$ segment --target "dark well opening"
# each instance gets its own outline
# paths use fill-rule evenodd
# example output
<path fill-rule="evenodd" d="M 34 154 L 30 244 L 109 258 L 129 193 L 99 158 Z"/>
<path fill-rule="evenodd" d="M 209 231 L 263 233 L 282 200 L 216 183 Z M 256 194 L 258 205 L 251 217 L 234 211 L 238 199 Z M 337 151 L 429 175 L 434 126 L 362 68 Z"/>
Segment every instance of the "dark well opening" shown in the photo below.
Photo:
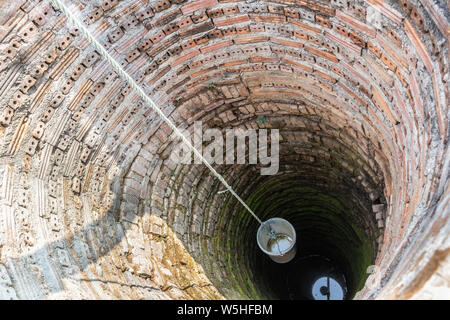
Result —
<path fill-rule="evenodd" d="M 329 276 L 335 279 L 341 286 L 345 293 L 344 298 L 351 298 L 361 287 L 367 276 L 365 271 L 369 265 L 373 263 L 373 245 L 364 229 L 364 223 L 361 212 L 364 208 L 359 208 L 352 200 L 350 195 L 331 186 L 327 188 L 323 186 L 319 188 L 305 182 L 299 183 L 299 179 L 288 175 L 282 178 L 276 178 L 277 182 L 273 181 L 262 186 L 254 193 L 255 201 L 259 202 L 259 212 L 263 212 L 263 217 L 279 216 L 291 222 L 296 230 L 297 234 L 297 254 L 294 260 L 286 264 L 277 264 L 261 252 L 257 251 L 254 257 L 254 265 L 262 281 L 266 282 L 276 298 L 285 299 L 313 299 L 313 285 L 319 278 Z M 261 198 L 257 199 L 261 192 Z"/>
<path fill-rule="evenodd" d="M 292 299 L 327 299 L 325 288 L 330 288 L 330 299 L 351 299 L 363 286 L 368 275 L 365 270 L 373 264 L 376 256 L 378 231 L 375 226 L 367 195 L 361 193 L 355 185 L 340 183 L 335 183 L 331 180 L 322 179 L 318 173 L 310 173 L 311 177 L 298 172 L 292 173 L 285 173 L 274 176 L 258 177 L 249 175 L 250 182 L 242 192 L 248 195 L 247 202 L 257 212 L 263 221 L 273 217 L 280 217 L 289 221 L 296 228 L 297 238 L 297 255 L 290 263 L 280 264 L 273 261 L 259 249 L 256 240 L 258 224 L 250 215 L 228 199 L 226 208 L 235 210 L 228 221 L 222 221 L 223 231 L 227 235 L 216 242 L 218 248 L 224 246 L 224 267 L 229 269 L 233 276 L 224 281 L 221 288 L 229 286 L 237 287 L 241 295 L 251 298 Z M 330 278 L 327 286 L 326 277 Z"/>

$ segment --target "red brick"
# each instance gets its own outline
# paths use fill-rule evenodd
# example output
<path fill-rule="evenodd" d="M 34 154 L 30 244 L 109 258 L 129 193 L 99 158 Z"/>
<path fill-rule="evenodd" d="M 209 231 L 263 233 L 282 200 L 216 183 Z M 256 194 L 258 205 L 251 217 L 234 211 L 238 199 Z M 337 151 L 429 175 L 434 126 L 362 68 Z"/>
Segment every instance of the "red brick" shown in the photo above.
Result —
<path fill-rule="evenodd" d="M 311 47 L 312 46 L 305 45 L 305 49 L 315 55 L 319 56 L 336 63 L 339 61 L 337 57 L 333 54 L 322 50 Z"/>
<path fill-rule="evenodd" d="M 169 23 L 171 24 L 167 24 L 163 29 L 163 30 L 166 35 L 166 36 L 170 34 L 171 34 L 179 29 L 178 25 L 174 23 Z"/>
<path fill-rule="evenodd" d="M 230 15 L 239 13 L 239 9 L 237 5 L 233 6 L 230 6 L 222 8 L 223 11 L 225 15 Z"/>
<path fill-rule="evenodd" d="M 286 23 L 286 16 L 274 15 L 264 15 L 254 14 L 250 14 L 251 19 L 256 22 L 276 23 Z"/>
<path fill-rule="evenodd" d="M 338 68 L 339 67 L 333 66 L 331 67 L 331 71 L 335 73 L 341 77 L 344 77 L 344 75 L 343 71 Z"/>
<path fill-rule="evenodd" d="M 235 37 L 234 42 L 237 44 L 246 44 L 251 43 L 264 42 L 268 41 L 268 37 L 266 36 L 243 36 L 239 37 Z"/>
<path fill-rule="evenodd" d="M 383 50 L 387 52 L 390 58 L 392 58 L 397 65 L 407 70 L 409 69 L 410 65 L 405 59 L 403 54 L 398 51 L 398 49 L 392 46 L 391 41 L 386 40 L 380 33 L 378 33 L 376 39 L 379 45 L 379 46 L 383 48 Z"/>
<path fill-rule="evenodd" d="M 401 48 L 402 46 L 402 42 L 399 36 L 394 30 L 390 29 L 388 29 L 388 36 L 390 39 L 397 47 Z"/>
<path fill-rule="evenodd" d="M 184 28 L 188 26 L 193 24 L 191 17 L 187 16 L 189 17 L 185 17 L 177 22 L 178 27 L 180 28 Z"/>
<path fill-rule="evenodd" d="M 378 105 L 377 106 L 382 108 L 386 114 L 393 124 L 397 124 L 399 122 L 398 121 L 392 113 L 389 107 L 386 102 L 383 98 L 381 94 L 377 89 L 376 87 L 372 86 L 373 100 L 374 104 Z"/>
<path fill-rule="evenodd" d="M 350 31 L 349 36 L 350 40 L 354 43 L 362 48 L 365 48 L 366 46 L 366 44 L 363 38 L 356 33 L 352 31 Z"/>
<path fill-rule="evenodd" d="M 388 74 L 383 66 L 374 59 L 372 57 L 370 54 L 364 53 L 363 57 L 366 61 L 367 66 L 372 74 L 374 70 L 376 72 L 373 76 L 376 80 L 380 79 L 385 82 L 388 86 L 393 86 L 394 82 L 394 79 Z"/>
<path fill-rule="evenodd" d="M 335 9 L 328 6 L 319 2 L 312 1 L 308 0 L 307 3 L 306 7 L 307 7 L 314 11 L 317 11 L 324 15 L 329 16 L 335 16 Z"/>
<path fill-rule="evenodd" d="M 349 13 L 353 15 L 362 19 L 365 19 L 366 15 L 366 9 L 355 2 L 354 3 L 353 1 L 348 3 L 348 8 L 345 10 Z"/>
<path fill-rule="evenodd" d="M 268 11 L 271 13 L 280 14 L 284 14 L 284 7 L 278 6 L 268 5 Z"/>
<path fill-rule="evenodd" d="M 346 27 L 336 23 L 333 25 L 333 29 L 339 34 L 345 37 L 348 37 L 349 31 Z"/>
<path fill-rule="evenodd" d="M 337 81 L 336 79 L 329 75 L 325 73 L 318 70 L 314 70 L 314 73 L 327 80 L 333 83 L 336 83 Z"/>
<path fill-rule="evenodd" d="M 141 53 L 140 52 L 138 49 L 136 49 L 127 54 L 126 59 L 127 62 L 129 63 L 133 61 L 140 56 Z"/>
<path fill-rule="evenodd" d="M 158 2 L 153 5 L 153 8 L 155 12 L 160 12 L 169 8 L 170 8 L 171 4 L 169 0 L 163 0 Z"/>
<path fill-rule="evenodd" d="M 146 83 L 151 86 L 152 85 L 158 81 L 160 79 L 166 74 L 170 71 L 171 67 L 169 66 L 167 66 L 161 70 L 151 79 Z"/>
<path fill-rule="evenodd" d="M 240 65 L 248 62 L 247 59 L 242 59 L 244 60 L 239 60 L 226 62 L 222 64 L 224 67 L 228 67 L 236 65 Z"/>
<path fill-rule="evenodd" d="M 271 37 L 270 40 L 271 42 L 287 46 L 299 48 L 303 48 L 303 43 L 295 41 L 283 39 L 281 38 Z"/>
<path fill-rule="evenodd" d="M 373 95 L 367 88 L 362 85 L 359 86 L 360 91 L 364 94 L 369 98 L 371 99 Z"/>
<path fill-rule="evenodd" d="M 153 44 L 150 39 L 143 39 L 140 43 L 138 47 L 138 48 L 140 51 L 144 51 L 150 48 Z"/>
<path fill-rule="evenodd" d="M 236 33 L 239 34 L 246 34 L 250 33 L 250 29 L 248 25 L 240 27 L 238 27 L 236 29 Z"/>
<path fill-rule="evenodd" d="M 408 81 L 404 75 L 401 70 L 401 68 L 397 68 L 395 74 L 396 72 L 397 77 L 403 85 L 404 87 L 408 87 L 409 85 Z"/>
<path fill-rule="evenodd" d="M 331 29 L 332 25 L 329 19 L 325 17 L 318 15 L 316 15 L 315 18 L 316 23 L 323 27 L 325 27 Z"/>
<path fill-rule="evenodd" d="M 369 51 L 370 51 L 376 56 L 379 58 L 381 58 L 381 49 L 374 44 L 370 41 L 368 41 L 368 47 Z"/>
<path fill-rule="evenodd" d="M 299 39 L 304 40 L 308 40 L 308 34 L 302 31 L 300 31 L 294 30 L 294 36 Z"/>
<path fill-rule="evenodd" d="M 207 13 L 210 18 L 215 18 L 222 17 L 224 14 L 221 8 L 216 9 L 208 10 Z"/>
<path fill-rule="evenodd" d="M 411 92 L 415 102 L 416 107 L 417 106 L 419 115 L 421 118 L 423 122 L 425 118 L 425 116 L 424 109 L 422 101 L 418 83 L 416 78 L 414 72 L 411 72 L 409 76 Z"/>
<path fill-rule="evenodd" d="M 346 70 L 345 74 L 345 78 L 349 81 L 351 82 L 355 82 L 355 77 L 357 78 L 361 81 L 367 86 L 369 86 L 369 82 L 367 78 L 361 73 L 348 63 L 344 61 L 340 61 L 341 66 Z M 356 84 L 353 85 L 357 85 L 357 82 Z"/>
<path fill-rule="evenodd" d="M 117 0 L 112 0 L 110 1 L 104 1 L 101 3 L 101 7 L 102 7 L 104 11 L 106 11 L 110 10 L 116 6 L 120 2 Z"/>
<path fill-rule="evenodd" d="M 220 29 L 216 29 L 216 30 L 209 32 L 207 35 L 209 39 L 217 39 L 223 37 L 222 31 Z"/>
<path fill-rule="evenodd" d="M 333 87 L 327 83 L 326 83 L 322 81 L 318 80 L 318 81 L 317 85 L 319 86 L 326 91 L 328 91 L 330 94 L 333 90 Z M 326 98 L 325 96 L 324 98 Z"/>
<path fill-rule="evenodd" d="M 366 107 L 368 106 L 367 102 L 362 99 L 355 93 L 349 88 L 341 81 L 339 81 L 338 84 L 348 93 L 353 97 L 360 103 Z"/>
<path fill-rule="evenodd" d="M 196 44 L 194 40 L 189 40 L 185 42 L 181 44 L 181 45 L 184 51 L 185 50 L 196 46 Z"/>
<path fill-rule="evenodd" d="M 157 55 L 173 45 L 174 45 L 177 40 L 175 37 L 172 37 L 158 44 L 159 45 L 154 46 L 147 50 L 147 54 L 152 57 L 156 57 Z"/>
<path fill-rule="evenodd" d="M 351 50 L 357 54 L 358 56 L 359 54 L 360 56 L 362 48 L 358 46 L 345 40 L 338 37 L 328 32 L 326 32 L 326 36 L 331 40 L 338 44 L 342 45 L 342 46 Z"/>
<path fill-rule="evenodd" d="M 294 60 L 293 60 L 286 58 L 282 58 L 283 63 L 285 63 L 296 67 L 306 71 L 310 73 L 312 73 L 313 69 L 310 67 L 306 65 L 300 63 Z"/>
<path fill-rule="evenodd" d="M 412 9 L 411 13 L 409 16 L 418 27 L 422 33 L 427 33 L 429 28 L 424 25 L 424 18 L 422 12 L 415 6 L 413 6 Z"/>
<path fill-rule="evenodd" d="M 280 64 L 280 71 L 285 72 L 293 73 L 292 72 L 292 67 L 287 66 L 282 64 Z"/>
<path fill-rule="evenodd" d="M 296 26 L 305 30 L 312 31 L 310 32 L 317 33 L 321 33 L 321 29 L 317 28 L 307 24 L 295 19 L 289 18 L 288 17 L 288 22 Z"/>
<path fill-rule="evenodd" d="M 222 32 L 225 37 L 226 36 L 233 35 L 237 33 L 236 28 L 234 27 L 230 27 L 232 28 L 222 29 Z"/>
<path fill-rule="evenodd" d="M 260 62 L 269 63 L 274 63 L 278 62 L 278 58 L 268 57 L 257 56 L 253 56 L 249 59 L 251 63 L 262 63 Z"/>
<path fill-rule="evenodd" d="M 438 124 L 440 131 L 441 136 L 444 138 L 446 137 L 446 133 L 445 104 L 441 99 L 440 95 L 440 91 L 438 87 L 438 72 L 435 73 L 433 73 L 433 86 L 435 101 Z"/>
<path fill-rule="evenodd" d="M 197 14 L 193 14 L 191 17 L 192 20 L 195 24 L 203 22 L 209 20 L 209 18 L 205 11 L 201 11 Z"/>
<path fill-rule="evenodd" d="M 293 18 L 297 18 L 298 20 L 299 16 L 299 12 L 297 10 L 285 7 L 284 10 L 284 14 L 288 17 Z"/>
<path fill-rule="evenodd" d="M 339 10 L 336 10 L 336 18 L 350 26 L 356 30 L 357 30 L 373 38 L 375 37 L 377 32 L 375 28 L 371 27 L 349 15 Z"/>
<path fill-rule="evenodd" d="M 194 40 L 197 46 L 198 45 L 205 43 L 209 41 L 209 37 L 208 39 L 207 35 L 205 35 L 199 38 L 197 38 Z"/>
<path fill-rule="evenodd" d="M 412 43 L 421 59 L 429 73 L 433 75 L 433 70 L 434 70 L 431 58 L 425 46 L 420 39 L 420 36 L 411 24 L 408 19 L 405 19 L 404 28 L 404 30 L 408 37 Z"/>
<path fill-rule="evenodd" d="M 182 38 L 187 38 L 197 34 L 200 33 L 208 31 L 214 29 L 214 24 L 210 21 L 209 21 L 202 24 L 196 25 L 188 29 L 184 30 L 180 30 L 180 32 L 179 33 Z"/>
<path fill-rule="evenodd" d="M 155 44 L 159 42 L 163 39 L 164 39 L 165 35 L 165 33 L 161 30 L 150 38 L 153 43 Z"/>
<path fill-rule="evenodd" d="M 212 67 L 198 71 L 192 74 L 191 77 L 194 78 L 209 72 L 217 69 L 215 68 L 217 67 L 213 66 Z"/>
<path fill-rule="evenodd" d="M 189 52 L 179 57 L 172 62 L 172 67 L 174 67 L 182 63 L 183 63 L 188 60 L 195 56 L 199 55 L 200 53 L 201 52 L 197 49 L 194 50 Z"/>
<path fill-rule="evenodd" d="M 151 7 L 146 7 L 148 8 L 144 8 L 143 10 L 136 13 L 137 18 L 142 22 L 144 20 L 148 18 L 150 18 L 154 16 L 154 13 Z"/>
<path fill-rule="evenodd" d="M 397 68 L 393 61 L 388 58 L 385 54 L 382 54 L 381 57 L 382 62 L 392 71 L 395 72 L 396 68 Z"/>

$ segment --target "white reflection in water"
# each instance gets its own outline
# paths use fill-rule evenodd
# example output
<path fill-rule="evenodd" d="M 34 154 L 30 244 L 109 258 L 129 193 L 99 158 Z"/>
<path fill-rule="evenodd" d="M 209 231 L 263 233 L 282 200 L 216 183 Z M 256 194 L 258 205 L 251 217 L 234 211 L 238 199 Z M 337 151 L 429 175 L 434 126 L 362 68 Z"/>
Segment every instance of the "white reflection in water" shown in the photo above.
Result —
<path fill-rule="evenodd" d="M 291 246 L 293 239 L 287 235 L 286 234 L 278 233 L 275 239 L 271 238 L 269 238 L 267 245 L 267 250 L 271 252 L 276 253 L 282 254 L 286 253 Z"/>
<path fill-rule="evenodd" d="M 313 296 L 315 300 L 327 300 L 327 295 L 322 293 L 326 292 L 327 284 L 327 277 L 321 277 L 313 284 L 312 291 Z M 344 295 L 343 290 L 340 284 L 334 279 L 330 277 L 329 280 L 329 284 L 330 300 L 343 300 Z M 321 293 L 321 291 L 322 286 L 323 287 L 322 291 Z"/>

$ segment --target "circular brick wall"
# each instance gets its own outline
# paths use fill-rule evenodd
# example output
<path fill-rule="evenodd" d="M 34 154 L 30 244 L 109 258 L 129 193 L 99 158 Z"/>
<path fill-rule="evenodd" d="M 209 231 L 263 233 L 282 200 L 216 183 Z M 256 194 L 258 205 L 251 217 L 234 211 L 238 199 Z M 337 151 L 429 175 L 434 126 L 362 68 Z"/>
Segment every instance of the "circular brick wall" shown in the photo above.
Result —
<path fill-rule="evenodd" d="M 444 1 L 422 0 L 383 1 L 305 0 L 241 1 L 228 0 L 104 1 L 67 1 L 92 32 L 178 127 L 192 131 L 195 121 L 202 121 L 204 128 L 280 129 L 280 167 L 277 175 L 261 177 L 258 166 L 237 164 L 214 166 L 263 220 L 276 215 L 290 220 L 297 229 L 299 256 L 320 255 L 332 260 L 345 275 L 348 299 L 399 299 L 448 297 L 449 279 L 448 168 L 448 9 Z M 227 192 L 203 165 L 183 165 L 172 162 L 169 157 L 175 145 L 170 136 L 172 132 L 130 88 L 48 0 L 37 3 L 19 0 L 0 8 L 0 154 L 0 298 L 177 299 L 288 298 L 278 284 L 280 271 L 259 250 L 255 240 L 257 224 Z"/>

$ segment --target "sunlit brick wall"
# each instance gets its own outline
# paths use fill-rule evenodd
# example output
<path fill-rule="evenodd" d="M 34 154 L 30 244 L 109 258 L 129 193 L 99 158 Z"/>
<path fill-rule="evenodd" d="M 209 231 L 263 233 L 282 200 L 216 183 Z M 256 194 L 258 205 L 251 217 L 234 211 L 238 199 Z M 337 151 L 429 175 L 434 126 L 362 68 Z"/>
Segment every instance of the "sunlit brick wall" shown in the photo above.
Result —
<path fill-rule="evenodd" d="M 448 58 L 449 11 L 445 1 L 429 0 L 400 1 L 284 0 L 246 2 L 230 0 L 168 1 L 66 1 L 101 42 L 179 128 L 192 130 L 194 121 L 202 121 L 204 126 L 222 128 L 275 128 L 280 130 L 280 174 L 263 181 L 255 167 L 238 165 L 216 167 L 248 200 L 259 187 L 294 173 L 298 175 L 285 181 L 304 181 L 319 190 L 336 185 L 336 195 L 349 195 L 349 214 L 368 237 L 376 271 L 354 298 L 363 299 L 448 298 L 449 282 L 449 235 Z M 0 18 L 0 298 L 39 299 L 65 298 L 114 299 L 203 299 L 272 297 L 269 288 L 257 284 L 259 275 L 244 244 L 254 246 L 252 234 L 244 236 L 249 227 L 249 216 L 239 220 L 241 209 L 227 194 L 216 194 L 222 188 L 203 165 L 178 165 L 168 159 L 172 148 L 171 131 L 139 97 L 49 1 L 14 0 L 2 3 Z"/>

